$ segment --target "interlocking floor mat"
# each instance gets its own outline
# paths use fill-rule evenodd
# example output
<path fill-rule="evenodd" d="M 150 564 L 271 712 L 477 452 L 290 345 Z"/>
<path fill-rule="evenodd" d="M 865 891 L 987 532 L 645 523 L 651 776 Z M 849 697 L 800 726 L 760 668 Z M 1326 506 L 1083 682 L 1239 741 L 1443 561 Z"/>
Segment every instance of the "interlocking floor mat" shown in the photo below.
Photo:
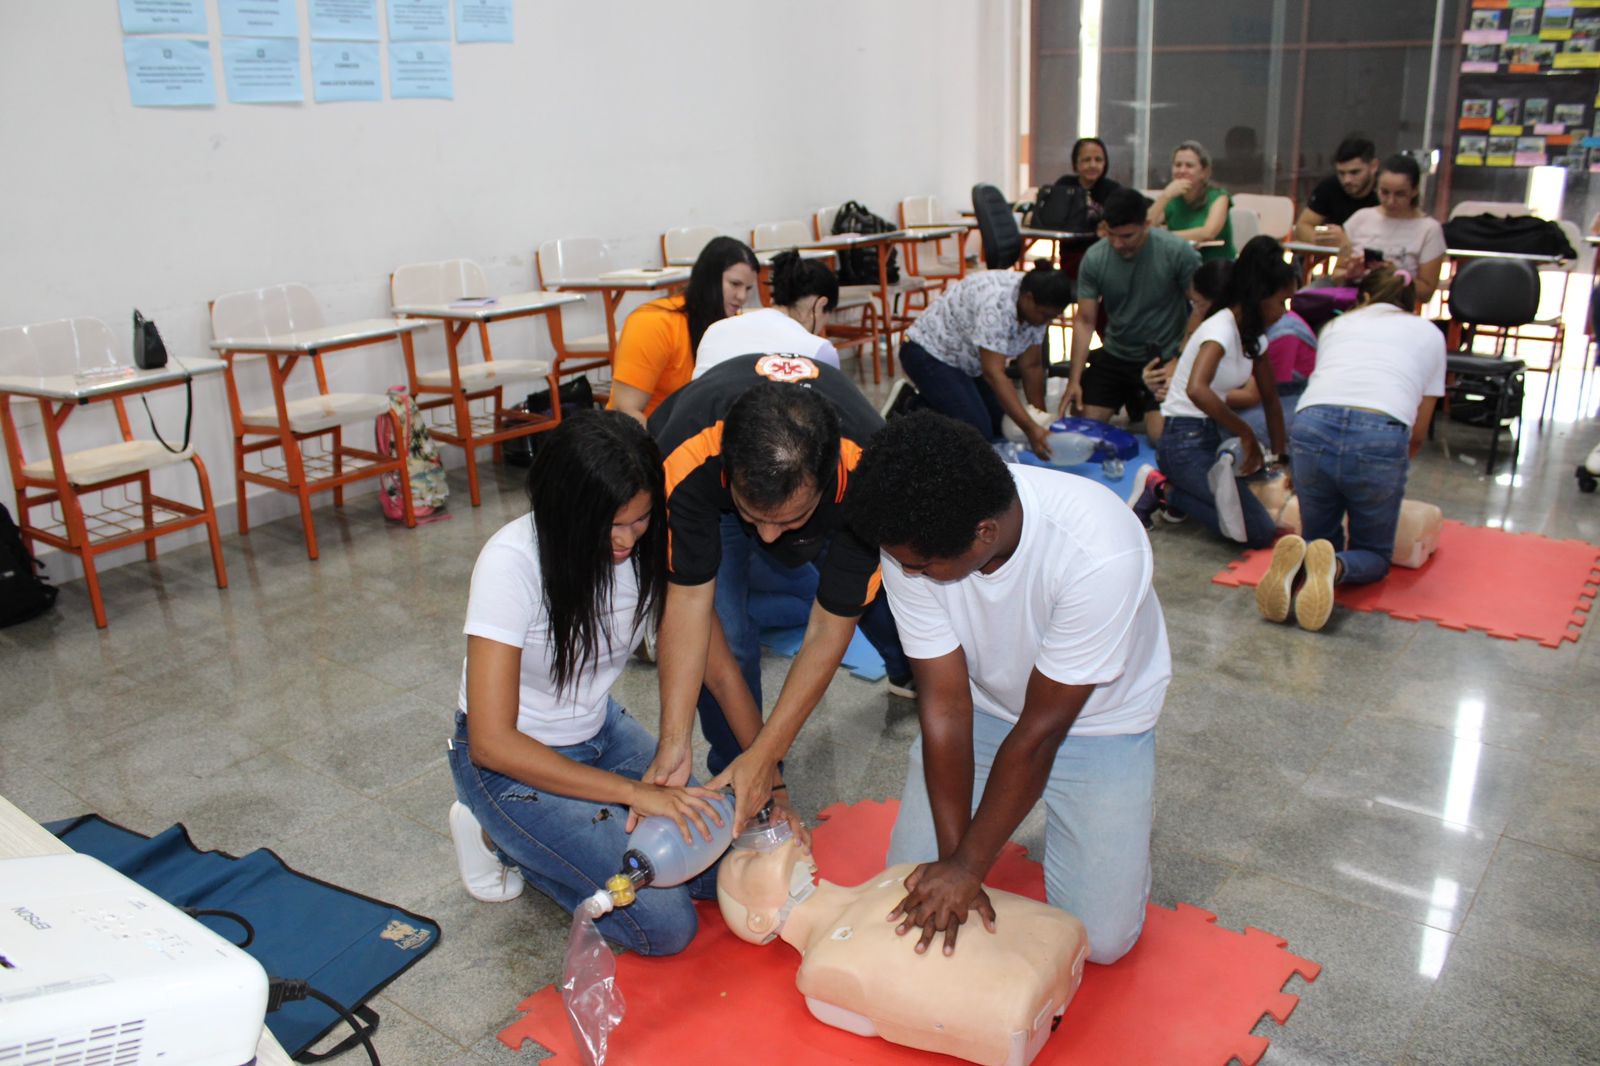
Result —
<path fill-rule="evenodd" d="M 1527 639 L 1552 648 L 1578 639 L 1600 585 L 1600 546 L 1577 540 L 1554 540 L 1533 534 L 1514 533 L 1447 520 L 1442 524 L 1438 548 L 1432 558 L 1419 569 L 1392 568 L 1385 580 L 1364 586 L 1340 586 L 1336 601 L 1350 610 L 1382 612 L 1405 621 L 1429 620 L 1444 628 L 1460 631 L 1475 629 L 1504 640 Z M 1270 565 L 1270 548 L 1249 552 L 1217 573 L 1212 582 L 1227 586 L 1255 586 Z"/>
<path fill-rule="evenodd" d="M 1164 1066 L 1223 1066 L 1235 1057 L 1247 1066 L 1257 1063 L 1270 1041 L 1250 1032 L 1265 1013 L 1285 1024 L 1299 997 L 1281 990 L 1292 974 L 1314 981 L 1321 966 L 1283 951 L 1285 941 L 1254 928 L 1239 934 L 1216 926 L 1213 914 L 1182 904 L 1175 910 L 1149 906 L 1142 939 L 1128 955 L 1110 967 L 1091 965 L 1059 1028 L 1034 1061 L 1041 1066 L 1158 1062 Z M 701 903 L 701 930 L 687 951 L 669 958 L 619 957 L 617 982 L 627 1002 L 626 1017 L 611 1036 L 608 1063 L 650 1062 L 664 1066 L 757 1062 L 896 1066 L 956 1060 L 845 1033 L 814 1020 L 793 983 L 799 956 L 781 941 L 759 948 L 729 934 L 714 903 Z M 898 802 L 869 802 L 829 807 L 815 835 L 815 856 L 822 876 L 841 884 L 857 884 L 881 870 Z M 546 986 L 519 1004 L 525 1015 L 499 1034 L 502 1042 L 516 1050 L 528 1039 L 553 1050 L 552 1066 L 578 1066 L 583 1060 L 571 1036 L 558 988 Z M 1008 845 L 988 880 L 992 886 L 1043 899 L 1043 870 L 1018 845 Z"/>

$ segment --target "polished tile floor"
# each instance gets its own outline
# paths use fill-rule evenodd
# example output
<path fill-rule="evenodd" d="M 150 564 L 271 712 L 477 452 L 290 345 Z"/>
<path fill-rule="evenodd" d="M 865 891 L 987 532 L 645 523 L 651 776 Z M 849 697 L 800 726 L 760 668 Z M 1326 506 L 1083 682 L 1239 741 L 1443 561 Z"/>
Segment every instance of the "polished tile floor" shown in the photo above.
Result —
<path fill-rule="evenodd" d="M 1262 926 L 1325 967 L 1315 984 L 1290 983 L 1303 1000 L 1286 1028 L 1263 1022 L 1271 1064 L 1600 1062 L 1600 633 L 1554 650 L 1345 611 L 1319 636 L 1262 622 L 1248 593 L 1208 582 L 1234 552 L 1190 526 L 1155 532 L 1158 586 L 1171 634 L 1176 674 L 1159 729 L 1154 901 L 1205 906 L 1227 927 Z M 232 588 L 214 589 L 204 547 L 185 548 L 105 575 L 110 630 L 94 630 L 81 583 L 67 586 L 51 616 L 0 632 L 0 791 L 41 821 L 93 811 L 145 833 L 184 821 L 199 846 L 235 852 L 270 846 L 298 869 L 437 918 L 445 932 L 439 948 L 375 1000 L 384 1020 L 377 1044 L 389 1066 L 526 1062 L 494 1040 L 524 995 L 557 978 L 568 920 L 534 892 L 507 906 L 477 904 L 459 887 L 445 818 L 452 791 L 443 751 L 464 648 L 460 627 L 471 568 L 481 542 L 524 507 L 517 470 L 486 470 L 484 506 L 474 512 L 458 476 L 450 519 L 408 531 L 384 522 L 370 497 L 318 513 L 322 561 L 308 563 L 294 519 L 225 539 Z M 1593 394 L 1583 402 L 1571 373 L 1552 421 L 1528 429 L 1515 475 L 1483 476 L 1485 433 L 1455 426 L 1415 464 L 1410 495 L 1438 502 L 1450 518 L 1600 544 L 1600 497 L 1577 493 L 1571 469 L 1600 438 Z M 841 672 L 791 755 L 789 774 L 802 808 L 899 794 L 915 706 Z M 649 725 L 657 715 L 653 668 L 631 665 L 618 695 Z M 767 660 L 768 693 L 775 693 L 787 661 Z M 1037 847 L 1042 835 L 1037 811 L 1018 838 Z"/>

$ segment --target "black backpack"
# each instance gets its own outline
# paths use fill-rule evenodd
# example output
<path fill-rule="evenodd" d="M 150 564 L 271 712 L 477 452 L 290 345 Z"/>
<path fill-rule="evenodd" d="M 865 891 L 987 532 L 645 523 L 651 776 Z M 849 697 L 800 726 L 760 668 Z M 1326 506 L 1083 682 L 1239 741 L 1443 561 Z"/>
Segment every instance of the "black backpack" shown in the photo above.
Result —
<path fill-rule="evenodd" d="M 1075 180 L 1039 187 L 1035 202 L 1027 223 L 1034 227 L 1077 233 L 1090 232 L 1094 227 L 1090 224 L 1089 193 Z"/>
<path fill-rule="evenodd" d="M 839 251 L 840 266 L 838 278 L 841 285 L 879 285 L 878 248 L 872 247 L 843 249 Z M 881 217 L 874 214 L 854 200 L 842 204 L 835 217 L 832 230 L 835 235 L 851 233 L 871 234 L 892 232 L 897 228 Z M 889 249 L 886 276 L 891 285 L 901 280 L 897 262 L 898 252 Z"/>
<path fill-rule="evenodd" d="M 0 628 L 26 621 L 48 610 L 55 602 L 58 590 L 42 579 L 37 572 L 43 567 L 26 551 L 18 528 L 5 506 L 0 504 Z"/>
<path fill-rule="evenodd" d="M 1568 259 L 1576 258 L 1576 254 L 1560 227 L 1556 223 L 1531 216 L 1504 217 L 1485 214 L 1473 216 L 1461 216 L 1446 222 L 1443 228 L 1447 246 L 1451 248 L 1557 256 Z"/>

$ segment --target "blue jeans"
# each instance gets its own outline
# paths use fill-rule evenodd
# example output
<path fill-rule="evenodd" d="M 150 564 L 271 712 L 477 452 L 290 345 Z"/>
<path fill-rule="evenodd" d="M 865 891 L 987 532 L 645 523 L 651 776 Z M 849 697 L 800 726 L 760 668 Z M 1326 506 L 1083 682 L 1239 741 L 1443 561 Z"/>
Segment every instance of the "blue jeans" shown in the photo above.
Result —
<path fill-rule="evenodd" d="M 628 809 L 541 791 L 515 779 L 472 764 L 468 749 L 467 715 L 457 712 L 453 750 L 448 755 L 458 799 L 469 809 L 493 841 L 503 862 L 517 866 L 528 882 L 570 913 L 620 869 L 627 838 L 624 830 Z M 645 955 L 669 955 L 684 950 L 696 934 L 697 922 L 693 899 L 715 898 L 716 865 L 684 886 L 641 889 L 634 904 L 613 910 L 595 923 L 602 935 Z M 595 736 L 578 744 L 551 747 L 554 752 L 579 763 L 638 780 L 655 754 L 657 740 L 612 700 L 603 726 Z"/>
<path fill-rule="evenodd" d="M 1153 729 L 1131 735 L 1068 737 L 1058 750 L 1042 797 L 1047 811 L 1044 866 L 1047 901 L 1076 915 L 1086 925 L 1091 961 L 1111 964 L 1131 949 L 1141 933 L 1151 882 L 1149 843 L 1152 820 L 1155 749 Z M 922 761 L 923 741 L 920 735 L 912 744 L 900 809 L 892 834 L 886 864 L 933 861 L 939 854 Z M 974 782 L 972 810 L 977 811 L 997 752 L 1013 724 L 989 714 L 973 713 Z"/>
<path fill-rule="evenodd" d="M 981 377 L 973 377 L 939 360 L 914 341 L 906 340 L 901 346 L 900 357 L 903 368 L 924 402 L 933 410 L 974 426 L 989 440 L 999 438 L 1003 413 L 998 400 L 988 382 Z"/>
<path fill-rule="evenodd" d="M 1221 537 L 1218 514 L 1207 476 L 1216 459 L 1216 451 L 1222 440 L 1218 425 L 1210 419 L 1176 415 L 1167 419 L 1157 447 L 1160 470 L 1168 478 L 1167 499 L 1171 505 L 1194 516 Z M 1246 544 L 1253 549 L 1269 546 L 1276 536 L 1276 523 L 1248 486 L 1248 478 L 1237 478 L 1238 490 L 1246 528 Z"/>
<path fill-rule="evenodd" d="M 723 514 L 721 524 L 722 559 L 716 576 L 715 610 L 740 671 L 758 707 L 762 707 L 760 627 L 751 615 L 750 604 L 753 590 L 759 594 L 785 593 L 804 601 L 807 619 L 820 577 L 818 567 L 826 559 L 826 546 L 816 562 L 789 569 L 770 558 L 733 514 Z M 856 624 L 883 658 L 888 676 L 898 679 L 910 676 L 910 667 L 903 653 L 885 593 L 881 590 Z M 697 704 L 702 732 L 708 744 L 707 766 L 711 776 L 716 776 L 743 751 L 718 702 L 708 689 L 702 688 Z"/>
<path fill-rule="evenodd" d="M 1294 485 L 1299 499 L 1303 535 L 1307 541 L 1324 538 L 1332 543 L 1343 566 L 1342 583 L 1359 584 L 1380 581 L 1389 570 L 1408 475 L 1410 429 L 1403 422 L 1375 411 L 1319 404 L 1299 411 L 1291 443 Z M 1347 549 L 1343 524 L 1348 514 L 1349 542 Z"/>

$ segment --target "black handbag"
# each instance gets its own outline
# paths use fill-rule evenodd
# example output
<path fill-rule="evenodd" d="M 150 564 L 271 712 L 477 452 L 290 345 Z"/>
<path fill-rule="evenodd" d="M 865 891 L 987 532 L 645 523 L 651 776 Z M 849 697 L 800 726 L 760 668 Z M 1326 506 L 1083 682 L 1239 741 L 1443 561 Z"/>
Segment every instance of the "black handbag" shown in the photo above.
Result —
<path fill-rule="evenodd" d="M 152 370 L 164 368 L 168 362 L 168 352 L 155 324 L 135 308 L 133 312 L 133 356 L 137 367 L 142 370 Z M 156 425 L 146 397 L 140 397 L 153 433 L 160 444 L 169 452 L 176 454 L 187 450 L 191 442 L 193 410 L 192 376 L 185 370 L 186 404 L 185 428 L 182 445 L 174 447 L 164 439 Z"/>
<path fill-rule="evenodd" d="M 156 325 L 135 309 L 133 313 L 133 355 L 136 366 L 144 370 L 160 369 L 168 363 L 168 353 Z"/>

